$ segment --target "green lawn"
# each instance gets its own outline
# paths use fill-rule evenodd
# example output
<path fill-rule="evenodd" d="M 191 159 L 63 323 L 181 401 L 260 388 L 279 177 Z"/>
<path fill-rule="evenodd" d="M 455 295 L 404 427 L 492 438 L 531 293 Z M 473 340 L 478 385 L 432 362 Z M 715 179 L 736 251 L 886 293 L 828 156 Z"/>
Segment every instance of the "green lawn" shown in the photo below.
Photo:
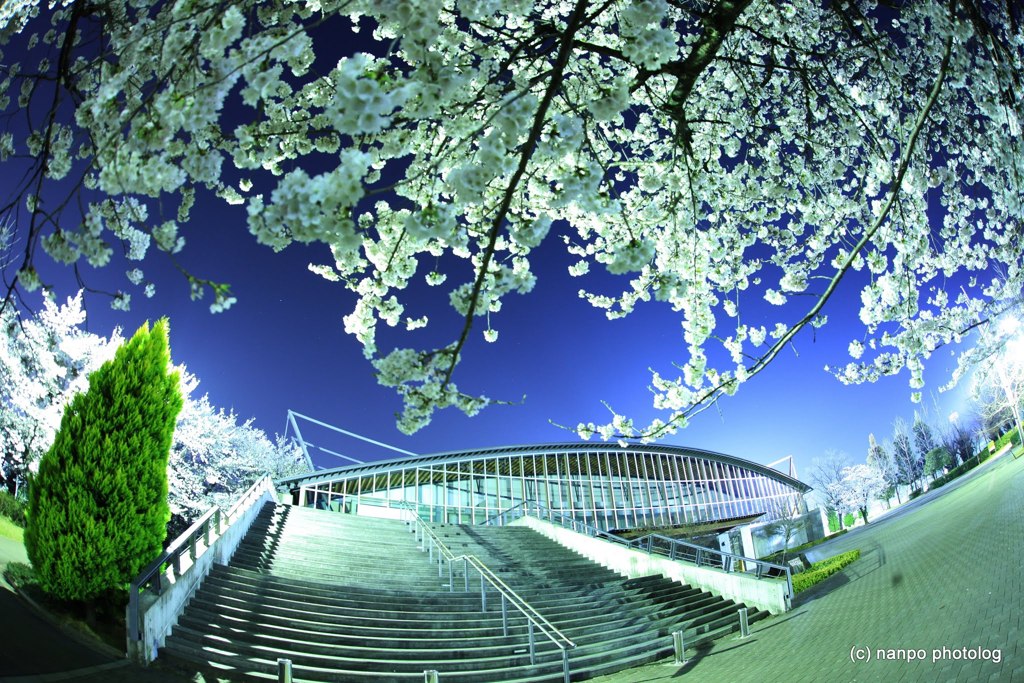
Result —
<path fill-rule="evenodd" d="M 4 516 L 0 516 L 0 537 L 10 538 L 19 542 L 23 542 L 24 530 L 13 523 L 11 520 Z"/>

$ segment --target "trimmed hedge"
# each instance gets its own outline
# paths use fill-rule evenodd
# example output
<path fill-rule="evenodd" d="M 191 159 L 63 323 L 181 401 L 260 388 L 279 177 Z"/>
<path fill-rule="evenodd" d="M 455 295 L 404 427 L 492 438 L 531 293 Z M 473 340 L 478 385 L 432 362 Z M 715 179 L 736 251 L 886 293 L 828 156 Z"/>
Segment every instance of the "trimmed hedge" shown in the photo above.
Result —
<path fill-rule="evenodd" d="M 993 454 L 988 448 L 984 448 L 973 457 L 966 460 L 962 463 L 945 474 L 938 477 L 929 484 L 930 489 L 937 488 L 957 478 L 986 460 Z"/>
<path fill-rule="evenodd" d="M 820 582 L 839 571 L 860 557 L 861 551 L 856 549 L 813 564 L 807 571 L 797 574 L 792 577 L 794 592 L 798 593 Z"/>
<path fill-rule="evenodd" d="M 0 516 L 6 517 L 12 522 L 23 529 L 26 525 L 26 507 L 25 503 L 6 491 L 0 491 Z"/>

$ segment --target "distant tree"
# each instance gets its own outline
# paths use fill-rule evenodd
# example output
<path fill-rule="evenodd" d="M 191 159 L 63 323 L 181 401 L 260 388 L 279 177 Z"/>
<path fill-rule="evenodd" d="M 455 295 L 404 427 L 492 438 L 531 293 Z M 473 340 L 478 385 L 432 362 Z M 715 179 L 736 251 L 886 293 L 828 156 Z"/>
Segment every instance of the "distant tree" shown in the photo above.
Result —
<path fill-rule="evenodd" d="M 935 438 L 932 428 L 920 413 L 915 411 L 912 429 L 914 446 L 922 471 L 924 470 L 924 465 L 927 454 L 938 445 Z"/>
<path fill-rule="evenodd" d="M 25 535 L 26 550 L 44 590 L 63 600 L 90 601 L 105 593 L 119 590 L 161 550 L 169 514 L 167 499 L 167 463 L 177 414 L 182 407 L 178 374 L 168 371 L 169 357 L 166 320 L 159 320 L 151 329 L 145 323 L 114 357 L 89 376 L 89 390 L 75 396 L 65 410 L 54 443 L 41 460 L 38 474 L 30 483 L 28 526 Z"/>
<path fill-rule="evenodd" d="M 892 456 L 898 471 L 898 484 L 913 486 L 919 482 L 923 473 L 923 459 L 919 460 L 915 451 L 906 422 L 902 418 L 898 418 L 893 422 Z"/>
<path fill-rule="evenodd" d="M 773 536 L 780 536 L 784 542 L 780 562 L 784 563 L 792 540 L 801 525 L 800 510 L 791 499 L 783 498 L 773 498 L 768 504 L 766 511 L 772 520 L 767 526 L 767 531 Z"/>
<path fill-rule="evenodd" d="M 943 445 L 951 457 L 951 464 L 955 467 L 974 456 L 975 451 L 973 431 L 956 421 L 950 427 L 944 434 L 942 438 Z"/>
<path fill-rule="evenodd" d="M 11 308 L 0 311 L 0 484 L 13 494 L 19 489 L 28 473 L 38 466 L 38 461 L 52 444 L 65 407 L 74 395 L 87 389 L 89 374 L 114 355 L 114 350 L 123 342 L 118 329 L 108 339 L 86 332 L 81 326 L 85 319 L 81 292 L 60 305 L 52 298 L 46 297 L 40 310 L 34 316 L 22 317 Z"/>
<path fill-rule="evenodd" d="M 952 458 L 948 450 L 943 446 L 937 446 L 926 454 L 925 471 L 926 475 L 933 477 L 948 468 L 952 462 Z"/>
<path fill-rule="evenodd" d="M 824 459 L 815 459 L 809 478 L 827 512 L 838 512 L 840 528 L 842 528 L 842 490 L 843 470 L 848 466 L 848 458 L 844 453 L 828 450 Z"/>
<path fill-rule="evenodd" d="M 998 330 L 989 329 L 982 335 L 989 337 L 989 344 L 998 344 L 998 351 L 988 356 L 978 364 L 972 380 L 971 394 L 977 406 L 984 425 L 988 428 L 992 441 L 1013 428 L 1021 429 L 1024 410 L 1024 332 L 1020 323 L 1010 318 L 1006 318 L 1007 324 L 998 325 Z M 1017 440 L 1024 438 L 1022 433 Z"/>
<path fill-rule="evenodd" d="M 886 487 L 886 483 L 881 473 L 874 467 L 864 464 L 858 464 L 844 468 L 842 473 L 841 488 L 841 505 L 845 511 L 859 513 L 866 524 L 868 520 L 868 509 L 871 501 L 876 499 L 881 491 Z"/>
<path fill-rule="evenodd" d="M 888 505 L 891 497 L 896 496 L 899 504 L 901 501 L 898 490 L 898 486 L 900 482 L 900 473 L 890 449 L 878 443 L 872 432 L 869 436 L 869 445 L 867 457 L 867 464 L 873 467 L 881 473 L 886 483 L 885 489 L 880 493 L 880 497 Z"/>

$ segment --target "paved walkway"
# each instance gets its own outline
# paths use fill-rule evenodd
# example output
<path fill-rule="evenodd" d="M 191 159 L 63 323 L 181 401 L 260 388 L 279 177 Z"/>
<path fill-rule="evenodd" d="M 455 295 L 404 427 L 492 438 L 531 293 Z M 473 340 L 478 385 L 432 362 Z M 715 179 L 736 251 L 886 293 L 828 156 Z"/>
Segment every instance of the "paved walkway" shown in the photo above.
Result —
<path fill-rule="evenodd" d="M 797 607 L 787 614 L 752 625 L 750 638 L 727 638 L 700 652 L 688 651 L 689 661 L 681 667 L 665 662 L 595 679 L 592 683 L 646 683 L 693 680 L 744 682 L 782 681 L 989 682 L 1024 681 L 1024 457 L 1015 459 L 1007 455 L 917 502 L 828 543 L 836 553 L 861 548 L 862 558 L 825 582 L 798 596 Z"/>
<path fill-rule="evenodd" d="M 703 650 L 688 652 L 689 662 L 682 666 L 660 663 L 596 679 L 592 683 L 647 683 L 693 680 L 722 681 L 853 682 L 1024 682 L 1024 604 L 1024 458 L 1003 457 L 863 528 L 859 528 L 828 543 L 836 553 L 860 547 L 862 558 L 824 583 L 800 595 L 793 612 L 752 625 L 750 638 L 726 638 Z M 56 631 L 35 631 L 31 616 L 13 616 L 19 602 L 5 587 L 0 587 L 0 683 L 22 683 L 72 680 L 111 683 L 202 683 L 201 674 L 157 667 L 141 668 L 100 656 L 101 662 L 89 664 L 70 655 L 75 646 Z M 13 637 L 36 643 L 35 656 L 7 657 Z M 17 550 L 10 545 L 0 544 L 0 566 Z M 55 659 L 54 652 L 68 653 L 70 660 Z M 3 669 L 13 661 L 21 670 Z"/>
<path fill-rule="evenodd" d="M 0 682 L 7 677 L 46 674 L 96 666 L 110 662 L 111 658 L 78 641 L 70 639 L 59 627 L 29 606 L 14 593 L 2 578 L 0 580 Z M 27 563 L 24 547 L 21 543 L 5 538 L 0 538 L 0 578 L 3 569 L 9 561 Z"/>

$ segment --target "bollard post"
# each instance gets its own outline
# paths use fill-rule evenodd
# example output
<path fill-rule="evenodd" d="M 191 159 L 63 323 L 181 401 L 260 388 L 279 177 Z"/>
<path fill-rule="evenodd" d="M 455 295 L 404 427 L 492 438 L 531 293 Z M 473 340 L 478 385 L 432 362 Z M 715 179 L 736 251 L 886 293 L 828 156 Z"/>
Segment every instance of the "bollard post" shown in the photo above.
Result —
<path fill-rule="evenodd" d="M 424 670 L 424 683 L 439 683 L 439 674 L 437 670 Z"/>
<path fill-rule="evenodd" d="M 749 636 L 748 611 L 746 607 L 738 609 L 741 639 Z"/>
<path fill-rule="evenodd" d="M 685 664 L 687 660 L 685 658 L 685 649 L 684 632 L 681 630 L 672 633 L 674 654 L 675 659 L 674 664 L 679 665 Z"/>
<path fill-rule="evenodd" d="M 508 616 L 507 601 L 504 593 L 501 594 L 502 618 L 503 632 L 503 636 L 508 637 Z"/>
<path fill-rule="evenodd" d="M 280 658 L 277 660 L 278 670 L 278 683 L 292 683 L 292 663 L 290 659 Z"/>

